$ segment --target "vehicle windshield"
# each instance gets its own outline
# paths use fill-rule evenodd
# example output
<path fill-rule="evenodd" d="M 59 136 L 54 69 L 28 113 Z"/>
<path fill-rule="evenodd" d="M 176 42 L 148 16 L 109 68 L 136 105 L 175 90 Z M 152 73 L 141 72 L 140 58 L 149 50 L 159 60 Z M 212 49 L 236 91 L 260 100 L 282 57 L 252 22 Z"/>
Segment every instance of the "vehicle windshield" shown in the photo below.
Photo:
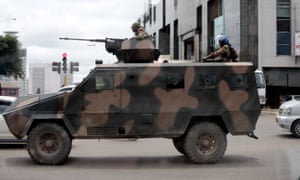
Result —
<path fill-rule="evenodd" d="M 286 99 L 286 101 L 294 100 L 299 101 L 300 101 L 300 95 L 290 95 L 292 96 L 288 96 Z"/>
<path fill-rule="evenodd" d="M 256 81 L 258 89 L 259 88 L 265 88 L 265 84 L 264 77 L 263 73 L 255 73 Z"/>
<path fill-rule="evenodd" d="M 0 105 L 0 114 L 1 114 L 5 111 L 8 106 L 6 105 Z"/>

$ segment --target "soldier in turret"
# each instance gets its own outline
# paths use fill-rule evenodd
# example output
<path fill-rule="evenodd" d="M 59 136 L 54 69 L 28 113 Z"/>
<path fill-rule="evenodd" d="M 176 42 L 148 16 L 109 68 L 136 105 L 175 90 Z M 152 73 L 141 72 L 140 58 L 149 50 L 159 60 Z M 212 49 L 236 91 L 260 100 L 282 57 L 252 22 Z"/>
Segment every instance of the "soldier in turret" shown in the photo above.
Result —
<path fill-rule="evenodd" d="M 146 38 L 150 38 L 149 37 L 148 33 L 145 32 L 144 27 L 139 24 L 141 23 L 136 22 L 132 24 L 131 28 L 133 32 L 135 37 L 134 38 L 141 40 Z"/>
<path fill-rule="evenodd" d="M 138 34 L 138 30 L 140 27 L 141 26 L 140 23 L 136 22 L 132 24 L 131 28 L 135 36 L 139 35 Z"/>

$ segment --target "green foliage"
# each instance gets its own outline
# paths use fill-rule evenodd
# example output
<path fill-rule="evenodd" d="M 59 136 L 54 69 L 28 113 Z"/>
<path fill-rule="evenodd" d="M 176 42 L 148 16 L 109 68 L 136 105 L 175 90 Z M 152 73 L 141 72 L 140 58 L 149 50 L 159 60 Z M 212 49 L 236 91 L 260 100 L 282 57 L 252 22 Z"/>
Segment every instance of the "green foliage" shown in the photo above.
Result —
<path fill-rule="evenodd" d="M 24 74 L 23 70 L 22 69 L 22 61 L 19 57 L 18 53 L 19 51 L 18 42 L 17 38 L 9 35 L 5 35 L 7 36 L 0 36 L 0 74 L 2 75 L 13 76 L 17 79 L 18 78 L 23 78 Z"/>

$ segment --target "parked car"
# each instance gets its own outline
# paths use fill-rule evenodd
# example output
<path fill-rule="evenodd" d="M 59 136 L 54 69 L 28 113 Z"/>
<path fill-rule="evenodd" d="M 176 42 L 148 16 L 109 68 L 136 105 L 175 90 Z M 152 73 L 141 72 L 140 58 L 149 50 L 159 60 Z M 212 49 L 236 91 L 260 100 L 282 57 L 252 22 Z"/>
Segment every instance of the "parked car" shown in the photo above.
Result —
<path fill-rule="evenodd" d="M 287 130 L 293 134 L 296 137 L 300 138 L 300 95 L 293 95 L 288 98 L 289 100 L 285 102 L 280 106 L 276 119 L 277 122 L 280 127 Z"/>
<path fill-rule="evenodd" d="M 16 99 L 15 97 L 5 96 L 0 96 L 0 144 L 9 144 L 7 143 L 21 144 L 25 143 L 25 140 L 21 140 L 17 139 L 11 134 L 3 117 L 2 114 L 11 104 L 11 103 L 15 101 Z"/>
<path fill-rule="evenodd" d="M 58 91 L 59 92 L 70 92 L 74 90 L 76 86 L 75 84 L 71 84 L 73 85 L 69 85 L 61 87 Z"/>

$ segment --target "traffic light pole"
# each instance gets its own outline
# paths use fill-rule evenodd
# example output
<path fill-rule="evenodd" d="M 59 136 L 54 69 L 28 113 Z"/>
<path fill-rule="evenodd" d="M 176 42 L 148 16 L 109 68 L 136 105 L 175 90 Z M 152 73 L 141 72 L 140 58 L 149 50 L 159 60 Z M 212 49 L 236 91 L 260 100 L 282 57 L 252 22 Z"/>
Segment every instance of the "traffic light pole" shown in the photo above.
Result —
<path fill-rule="evenodd" d="M 64 77 L 64 81 L 63 86 L 66 86 L 67 84 L 67 76 L 65 72 Z"/>
<path fill-rule="evenodd" d="M 63 65 L 64 79 L 63 86 L 66 86 L 67 84 L 67 73 L 66 75 L 67 71 L 67 53 L 63 53 L 62 55 L 63 59 L 62 57 Z"/>
<path fill-rule="evenodd" d="M 52 71 L 57 71 L 59 75 L 61 73 L 61 69 L 62 70 L 64 74 L 63 81 L 63 86 L 66 86 L 67 84 L 67 74 L 68 70 L 67 63 L 67 53 L 63 53 L 62 56 L 62 65 L 61 62 L 52 62 Z M 78 62 L 74 62 L 70 61 L 70 68 L 69 70 L 71 75 L 74 72 L 78 72 L 79 70 L 79 64 Z"/>

